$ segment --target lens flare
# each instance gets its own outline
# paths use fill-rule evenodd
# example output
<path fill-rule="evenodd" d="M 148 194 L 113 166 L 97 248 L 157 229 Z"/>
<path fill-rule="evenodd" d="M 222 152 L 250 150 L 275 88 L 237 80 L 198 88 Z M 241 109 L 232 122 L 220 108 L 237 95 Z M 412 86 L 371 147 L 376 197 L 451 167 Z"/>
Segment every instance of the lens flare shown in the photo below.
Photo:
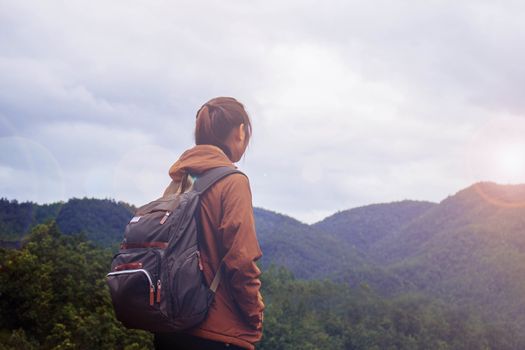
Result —
<path fill-rule="evenodd" d="M 498 159 L 499 161 L 497 165 L 500 169 L 503 178 L 504 178 L 509 182 L 516 182 L 525 179 L 525 144 L 507 144 L 501 146 L 497 152 L 499 153 Z"/>
<path fill-rule="evenodd" d="M 525 183 L 525 118 L 518 116 L 501 116 L 490 121 L 474 133 L 466 153 L 465 165 L 466 175 L 471 183 L 482 183 L 476 186 L 476 190 L 486 201 L 498 206 L 507 207 L 525 207 L 525 194 L 522 190 Z M 498 186 L 493 183 L 503 184 L 507 186 Z"/>

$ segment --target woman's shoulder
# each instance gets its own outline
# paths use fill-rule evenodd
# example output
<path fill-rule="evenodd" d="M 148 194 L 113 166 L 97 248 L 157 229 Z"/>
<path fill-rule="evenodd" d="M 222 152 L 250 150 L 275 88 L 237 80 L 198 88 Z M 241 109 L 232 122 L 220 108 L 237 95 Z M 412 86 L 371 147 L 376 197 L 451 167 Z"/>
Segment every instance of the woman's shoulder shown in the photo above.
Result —
<path fill-rule="evenodd" d="M 239 186 L 248 186 L 249 188 L 249 179 L 247 175 L 243 172 L 241 171 L 242 172 L 237 172 L 229 175 L 227 176 L 223 179 L 220 181 L 223 182 L 225 186 L 226 185 L 238 187 Z"/>
<path fill-rule="evenodd" d="M 245 194 L 251 197 L 251 192 L 249 179 L 246 174 L 242 173 L 233 173 L 220 180 L 218 184 L 221 189 L 223 196 L 232 196 Z"/>

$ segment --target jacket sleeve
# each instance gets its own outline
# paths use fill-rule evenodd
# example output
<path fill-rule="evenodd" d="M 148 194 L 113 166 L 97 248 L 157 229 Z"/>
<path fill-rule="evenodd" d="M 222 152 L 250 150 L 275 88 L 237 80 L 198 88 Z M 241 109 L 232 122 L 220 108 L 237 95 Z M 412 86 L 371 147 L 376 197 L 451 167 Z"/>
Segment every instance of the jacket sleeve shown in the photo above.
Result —
<path fill-rule="evenodd" d="M 222 195 L 223 213 L 220 228 L 222 235 L 222 242 L 225 252 L 223 263 L 227 278 L 234 298 L 247 323 L 254 328 L 258 329 L 262 327 L 262 321 L 264 305 L 260 291 L 261 282 L 259 278 L 262 273 L 255 263 L 262 255 L 256 236 L 251 192 L 248 179 L 244 175 L 235 174 L 230 176 L 226 184 Z"/>

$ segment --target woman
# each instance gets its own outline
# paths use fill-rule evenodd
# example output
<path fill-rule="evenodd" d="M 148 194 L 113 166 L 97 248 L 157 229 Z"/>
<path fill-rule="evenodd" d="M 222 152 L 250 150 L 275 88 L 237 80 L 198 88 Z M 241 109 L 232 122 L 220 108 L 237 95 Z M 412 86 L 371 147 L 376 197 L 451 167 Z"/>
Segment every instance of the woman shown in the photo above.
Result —
<path fill-rule="evenodd" d="M 247 177 L 241 174 L 234 174 L 221 179 L 201 196 L 200 218 L 202 226 L 202 234 L 199 242 L 204 275 L 206 282 L 210 284 L 222 261 L 222 276 L 212 304 L 205 322 L 183 333 L 155 334 L 155 349 L 254 349 L 254 344 L 261 339 L 264 304 L 259 290 L 261 285 L 259 278 L 261 273 L 255 263 L 262 255 L 256 236 L 250 187 Z M 197 111 L 195 134 L 196 146 L 188 150 L 170 167 L 169 174 L 172 180 L 164 195 L 185 189 L 185 185 L 192 176 L 197 176 L 212 168 L 224 166 L 235 167 L 233 163 L 238 162 L 244 154 L 252 133 L 250 120 L 242 104 L 230 97 L 218 97 L 207 102 Z"/>

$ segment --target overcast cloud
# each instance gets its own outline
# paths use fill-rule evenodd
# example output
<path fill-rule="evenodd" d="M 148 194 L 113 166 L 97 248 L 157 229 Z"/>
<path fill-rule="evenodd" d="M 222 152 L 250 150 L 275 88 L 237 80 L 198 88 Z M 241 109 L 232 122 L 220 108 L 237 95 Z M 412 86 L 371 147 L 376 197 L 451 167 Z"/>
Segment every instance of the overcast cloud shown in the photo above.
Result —
<path fill-rule="evenodd" d="M 245 158 L 238 164 L 250 177 L 255 205 L 287 214 L 306 222 L 314 222 L 334 212 L 371 203 L 408 199 L 440 200 L 477 181 L 488 180 L 504 183 L 525 183 L 525 65 L 525 4 L 520 1 L 309 1 L 40 1 L 0 0 L 0 196 L 12 199 L 48 202 L 83 196 L 124 200 L 139 205 L 159 196 L 169 181 L 168 168 L 191 145 L 195 113 L 202 103 L 214 96 L 234 96 L 245 104 L 253 120 L 254 136 Z"/>

